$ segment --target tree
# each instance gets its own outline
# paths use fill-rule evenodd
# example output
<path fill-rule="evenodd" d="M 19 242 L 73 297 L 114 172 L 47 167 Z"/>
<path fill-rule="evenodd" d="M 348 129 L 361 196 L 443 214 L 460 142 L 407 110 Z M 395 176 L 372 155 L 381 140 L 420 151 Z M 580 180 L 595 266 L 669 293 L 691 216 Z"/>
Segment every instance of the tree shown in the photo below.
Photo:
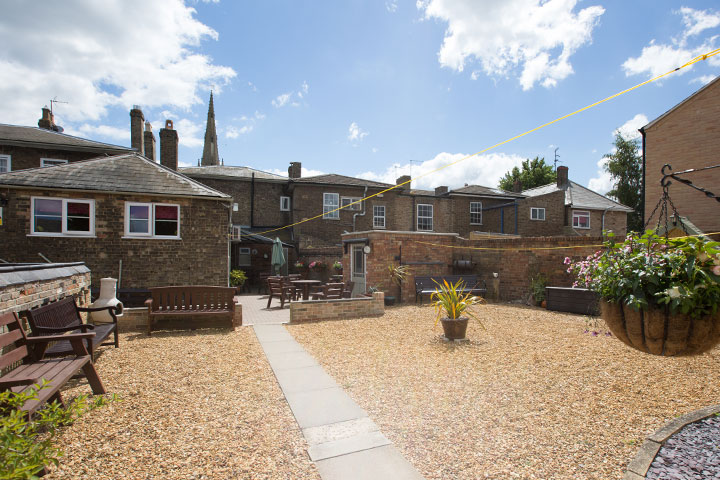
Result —
<path fill-rule="evenodd" d="M 615 151 L 604 155 L 603 158 L 607 160 L 605 164 L 605 169 L 611 176 L 614 188 L 607 192 L 607 196 L 612 197 L 621 203 L 635 210 L 628 215 L 628 231 L 643 231 L 641 210 L 642 204 L 642 158 L 639 152 L 640 148 L 640 139 L 627 139 L 617 132 L 614 142 Z"/>
<path fill-rule="evenodd" d="M 521 169 L 515 167 L 510 171 L 506 173 L 499 183 L 499 188 L 508 191 L 513 191 L 515 181 L 519 180 L 523 190 L 541 186 L 556 182 L 556 173 L 553 169 L 552 165 L 546 165 L 544 158 L 540 158 L 536 156 L 533 160 L 528 159 L 522 162 Z"/>

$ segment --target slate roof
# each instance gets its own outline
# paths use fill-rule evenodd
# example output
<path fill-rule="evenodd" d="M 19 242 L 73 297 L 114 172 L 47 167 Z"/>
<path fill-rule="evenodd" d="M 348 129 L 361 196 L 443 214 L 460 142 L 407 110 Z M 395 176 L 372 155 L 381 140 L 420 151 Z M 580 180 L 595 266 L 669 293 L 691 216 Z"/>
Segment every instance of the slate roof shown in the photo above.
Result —
<path fill-rule="evenodd" d="M 131 193 L 154 194 L 168 196 L 207 197 L 229 200 L 231 197 L 150 160 L 136 153 L 97 158 L 58 166 L 22 170 L 0 174 L 0 186 L 9 186 L 48 189 L 77 190 L 116 193 Z"/>
<path fill-rule="evenodd" d="M 133 149 L 126 147 L 89 140 L 45 129 L 34 127 L 3 124 L 0 124 L 0 144 L 31 147 L 49 148 L 63 150 L 87 151 L 92 152 L 126 153 L 134 151 Z"/>
<path fill-rule="evenodd" d="M 619 211 L 632 212 L 633 209 L 610 199 L 572 181 L 569 181 L 567 188 L 560 188 L 554 183 L 532 189 L 524 190 L 521 194 L 531 197 L 543 195 L 564 190 L 565 194 L 565 205 L 575 208 L 583 208 L 593 210 L 605 210 L 606 208 L 612 211 Z"/>
<path fill-rule="evenodd" d="M 499 189 L 477 185 L 465 185 L 467 186 L 456 189 L 450 190 L 448 194 L 453 194 L 455 193 L 469 195 L 473 195 L 495 197 L 506 197 L 523 198 L 525 195 L 515 192 L 510 192 Z"/>
<path fill-rule="evenodd" d="M 388 188 L 393 185 L 359 178 L 351 177 L 335 174 L 326 174 L 324 175 L 319 175 L 294 179 L 295 182 L 300 183 L 334 185 L 356 186 L 365 187 Z"/>
<path fill-rule="evenodd" d="M 250 179 L 255 172 L 255 179 L 287 181 L 287 177 L 243 166 L 220 166 L 212 165 L 210 166 L 188 167 L 181 167 L 179 170 L 182 174 L 194 177 L 219 178 L 245 178 Z"/>

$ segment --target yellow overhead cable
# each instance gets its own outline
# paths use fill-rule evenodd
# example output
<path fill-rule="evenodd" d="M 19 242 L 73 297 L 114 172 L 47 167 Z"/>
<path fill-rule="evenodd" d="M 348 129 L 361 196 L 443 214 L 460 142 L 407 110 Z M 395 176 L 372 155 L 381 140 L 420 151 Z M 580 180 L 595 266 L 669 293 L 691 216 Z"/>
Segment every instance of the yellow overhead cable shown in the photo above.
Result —
<path fill-rule="evenodd" d="M 645 85 L 660 79 L 682 69 L 716 55 L 720 52 L 719 48 L 696 57 L 679 67 L 650 79 L 572 112 L 517 135 L 472 154 L 425 173 L 409 180 L 395 185 L 371 195 L 337 208 L 291 224 L 257 233 L 253 235 L 263 235 L 288 228 L 320 218 L 327 214 L 341 210 L 362 202 L 407 184 L 413 181 L 437 172 L 473 157 L 513 141 L 517 139 L 587 110 Z M 251 236 L 251 234 L 240 235 L 240 237 Z"/>

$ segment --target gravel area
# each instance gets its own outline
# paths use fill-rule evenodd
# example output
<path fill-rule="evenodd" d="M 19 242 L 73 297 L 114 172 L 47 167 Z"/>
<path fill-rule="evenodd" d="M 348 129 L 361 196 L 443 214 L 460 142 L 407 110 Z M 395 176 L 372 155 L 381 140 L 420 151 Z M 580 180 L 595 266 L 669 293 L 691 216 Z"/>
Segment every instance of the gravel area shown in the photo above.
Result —
<path fill-rule="evenodd" d="M 588 325 L 586 317 L 506 305 L 488 305 L 475 308 L 488 330 L 484 332 L 472 319 L 467 331 L 471 342 L 455 345 L 441 341 L 442 326 L 435 327 L 432 307 L 405 306 L 387 309 L 385 317 L 294 325 L 287 327 L 294 336 L 353 397 L 403 453 L 427 479 L 605 479 L 620 478 L 646 436 L 677 416 L 718 402 L 720 395 L 720 349 L 691 358 L 662 358 L 634 351 L 612 337 L 584 333 Z"/>
<path fill-rule="evenodd" d="M 668 439 L 666 443 L 661 447 L 645 477 L 649 480 L 671 480 L 684 479 L 691 480 L 720 479 L 720 417 L 710 417 L 688 425 Z"/>
<path fill-rule="evenodd" d="M 122 401 L 91 412 L 64 431 L 61 440 L 66 455 L 48 479 L 306 479 L 320 480 L 319 474 L 306 453 L 307 446 L 251 328 L 242 328 L 233 332 L 212 329 L 195 331 L 153 332 L 152 338 L 140 333 L 121 334 L 120 348 L 105 347 L 96 365 L 108 392 L 120 394 Z M 67 399 L 90 390 L 84 381 L 63 394 Z"/>

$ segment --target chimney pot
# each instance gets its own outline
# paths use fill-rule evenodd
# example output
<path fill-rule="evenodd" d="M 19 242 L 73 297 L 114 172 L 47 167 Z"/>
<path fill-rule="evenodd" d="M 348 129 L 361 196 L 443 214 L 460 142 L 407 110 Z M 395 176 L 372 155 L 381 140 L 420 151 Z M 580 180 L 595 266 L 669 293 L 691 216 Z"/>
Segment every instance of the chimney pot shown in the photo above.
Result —
<path fill-rule="evenodd" d="M 567 166 L 558 166 L 556 171 L 557 177 L 557 186 L 562 189 L 568 185 L 568 170 L 569 170 Z"/>
<path fill-rule="evenodd" d="M 135 149 L 140 155 L 145 155 L 144 148 L 144 138 L 143 134 L 144 126 L 144 116 L 138 105 L 134 105 L 132 110 L 130 111 L 131 123 L 131 148 Z"/>
<path fill-rule="evenodd" d="M 171 120 L 167 120 L 165 124 L 165 128 L 160 129 L 159 133 L 160 143 L 160 163 L 165 166 L 173 170 L 177 171 L 178 163 L 178 134 L 173 128 L 173 123 Z"/>
<path fill-rule="evenodd" d="M 290 179 L 294 179 L 301 178 L 301 162 L 290 162 L 290 165 L 288 169 L 288 176 Z"/>
<path fill-rule="evenodd" d="M 143 134 L 144 138 L 144 149 L 146 158 L 155 161 L 155 148 L 156 142 L 155 137 L 152 131 L 152 126 L 149 122 L 145 122 L 145 130 Z"/>
<path fill-rule="evenodd" d="M 439 186 L 435 188 L 435 196 L 440 196 L 448 193 L 448 186 Z"/>
<path fill-rule="evenodd" d="M 521 193 L 522 191 L 522 183 L 519 181 L 521 180 L 515 180 L 513 184 L 513 192 L 517 193 Z"/>
<path fill-rule="evenodd" d="M 398 185 L 405 184 L 400 187 L 398 187 L 402 190 L 409 191 L 411 187 L 411 181 L 410 183 L 411 178 L 409 175 L 405 175 L 396 179 L 396 185 Z"/>
<path fill-rule="evenodd" d="M 44 129 L 50 130 L 54 130 L 54 117 L 50 110 L 46 105 L 42 109 L 42 116 L 38 123 L 38 127 Z"/>

